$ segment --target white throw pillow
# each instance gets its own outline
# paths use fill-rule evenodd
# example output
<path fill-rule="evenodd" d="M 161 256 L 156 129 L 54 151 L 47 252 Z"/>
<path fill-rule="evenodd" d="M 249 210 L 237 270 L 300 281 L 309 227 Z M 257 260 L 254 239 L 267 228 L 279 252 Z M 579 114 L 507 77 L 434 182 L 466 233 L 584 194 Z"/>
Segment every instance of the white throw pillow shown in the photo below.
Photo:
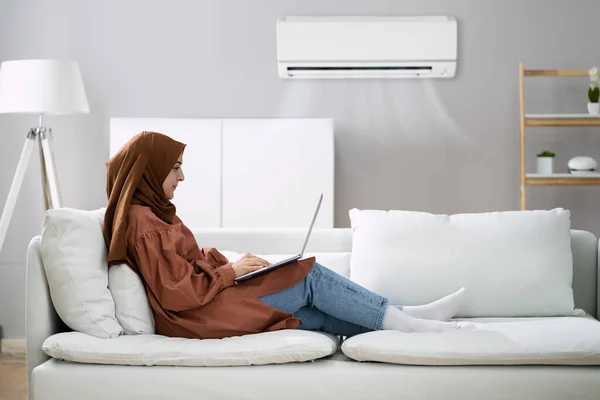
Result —
<path fill-rule="evenodd" d="M 101 338 L 112 338 L 122 334 L 122 329 L 115 316 L 115 305 L 108 287 L 107 253 L 101 226 L 105 209 L 87 211 L 67 208 L 51 209 L 46 212 L 41 239 L 41 254 L 53 304 L 58 314 L 65 324 L 74 330 Z"/>
<path fill-rule="evenodd" d="M 175 338 L 158 335 L 124 335 L 108 340 L 104 340 L 76 332 L 56 334 L 46 339 L 42 346 L 43 351 L 51 357 L 74 362 L 87 363 L 150 366 L 234 366 L 278 364 L 310 361 L 331 355 L 337 350 L 339 342 L 333 335 L 317 332 L 297 330 L 281 330 L 277 331 L 219 339 L 197 339 Z"/>
<path fill-rule="evenodd" d="M 143 282 L 139 275 L 135 272 L 126 264 L 114 265 L 109 268 L 109 287 L 114 299 L 116 311 L 116 317 L 123 329 L 124 334 L 128 335 L 141 334 L 155 334 L 155 324 L 153 312 L 149 303 Z"/>
<path fill-rule="evenodd" d="M 572 285 L 573 264 L 570 243 L 570 212 L 562 209 L 546 211 L 513 211 L 472 214 L 438 215 L 423 212 L 368 210 L 353 209 L 349 212 L 353 231 L 353 249 L 351 263 L 351 280 L 389 299 L 391 304 L 404 305 L 424 304 L 449 294 L 463 287 L 467 288 L 466 300 L 457 316 L 470 317 L 554 316 L 575 315 Z"/>

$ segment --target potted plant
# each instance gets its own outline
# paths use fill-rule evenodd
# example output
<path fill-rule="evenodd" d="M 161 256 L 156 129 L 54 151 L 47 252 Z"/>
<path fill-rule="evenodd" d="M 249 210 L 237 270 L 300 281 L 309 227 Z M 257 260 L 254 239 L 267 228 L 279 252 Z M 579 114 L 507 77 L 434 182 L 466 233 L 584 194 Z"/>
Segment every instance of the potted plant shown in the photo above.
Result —
<path fill-rule="evenodd" d="M 600 114 L 600 106 L 599 102 L 600 94 L 600 88 L 598 87 L 599 75 L 600 70 L 596 67 L 594 67 L 589 70 L 589 75 L 591 83 L 588 92 L 588 97 L 589 101 L 588 106 L 588 110 L 589 114 L 595 115 Z"/>
<path fill-rule="evenodd" d="M 538 174 L 553 174 L 553 161 L 556 154 L 550 151 L 545 150 L 537 155 L 537 170 Z"/>

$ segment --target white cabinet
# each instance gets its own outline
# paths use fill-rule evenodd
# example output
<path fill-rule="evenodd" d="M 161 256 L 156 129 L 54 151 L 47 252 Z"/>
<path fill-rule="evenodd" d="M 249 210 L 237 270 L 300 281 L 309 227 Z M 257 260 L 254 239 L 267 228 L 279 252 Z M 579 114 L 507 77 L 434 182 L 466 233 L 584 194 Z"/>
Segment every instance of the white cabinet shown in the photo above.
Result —
<path fill-rule="evenodd" d="M 143 118 L 114 118 L 110 124 L 110 157 L 127 141 L 141 131 L 148 130 L 160 132 L 186 143 L 183 168 L 186 179 L 178 188 L 173 202 L 177 207 L 177 213 L 190 228 L 307 228 L 321 193 L 325 194 L 315 228 L 330 228 L 334 226 L 334 144 L 333 121 L 329 119 L 187 119 Z"/>

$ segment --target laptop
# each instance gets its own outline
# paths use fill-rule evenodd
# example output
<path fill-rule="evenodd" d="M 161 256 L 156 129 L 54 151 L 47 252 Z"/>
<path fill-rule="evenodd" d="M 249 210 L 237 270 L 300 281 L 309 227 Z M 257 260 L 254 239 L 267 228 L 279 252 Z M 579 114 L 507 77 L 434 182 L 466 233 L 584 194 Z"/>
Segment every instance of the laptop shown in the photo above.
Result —
<path fill-rule="evenodd" d="M 293 256 L 275 263 L 270 264 L 260 269 L 240 276 L 234 279 L 235 282 L 239 282 L 243 281 L 259 276 L 290 263 L 298 260 L 302 258 L 308 242 L 322 202 L 323 194 L 321 194 L 319 198 L 317 206 L 310 225 L 303 245 L 300 252 Z"/>

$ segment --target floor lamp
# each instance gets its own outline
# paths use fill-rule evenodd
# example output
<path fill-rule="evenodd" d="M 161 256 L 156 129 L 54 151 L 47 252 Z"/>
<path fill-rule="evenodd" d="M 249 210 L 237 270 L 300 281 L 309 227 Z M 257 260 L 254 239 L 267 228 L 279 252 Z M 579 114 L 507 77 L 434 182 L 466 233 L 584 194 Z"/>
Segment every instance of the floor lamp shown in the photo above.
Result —
<path fill-rule="evenodd" d="M 90 112 L 78 62 L 55 60 L 18 60 L 3 62 L 0 66 L 0 113 L 13 114 L 33 114 L 38 116 L 38 126 L 29 130 L 0 220 L 0 251 L 3 245 L 16 202 L 33 149 L 37 144 L 39 151 L 45 210 L 63 207 L 54 161 L 51 129 L 43 126 L 43 116 L 82 113 Z"/>

